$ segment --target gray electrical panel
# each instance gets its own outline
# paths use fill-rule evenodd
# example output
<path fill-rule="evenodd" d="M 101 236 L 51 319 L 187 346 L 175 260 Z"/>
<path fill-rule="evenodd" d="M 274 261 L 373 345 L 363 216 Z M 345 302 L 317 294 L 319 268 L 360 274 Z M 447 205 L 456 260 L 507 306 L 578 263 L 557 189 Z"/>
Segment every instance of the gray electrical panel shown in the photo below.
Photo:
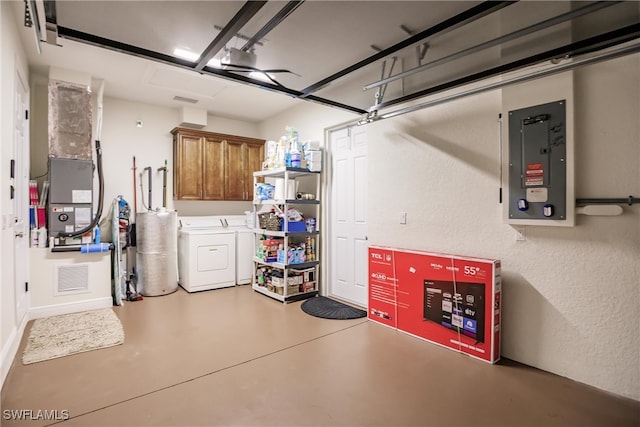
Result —
<path fill-rule="evenodd" d="M 72 232 L 83 229 L 91 223 L 93 204 L 93 164 L 92 160 L 49 157 L 49 164 L 50 183 L 49 198 L 48 221 L 50 235 L 56 237 L 62 232 Z"/>
<path fill-rule="evenodd" d="M 509 219 L 526 220 L 566 220 L 567 216 L 566 198 L 567 194 L 567 153 L 566 130 L 566 102 L 563 100 L 535 106 L 509 112 L 508 136 L 509 140 L 509 168 L 508 211 Z"/>

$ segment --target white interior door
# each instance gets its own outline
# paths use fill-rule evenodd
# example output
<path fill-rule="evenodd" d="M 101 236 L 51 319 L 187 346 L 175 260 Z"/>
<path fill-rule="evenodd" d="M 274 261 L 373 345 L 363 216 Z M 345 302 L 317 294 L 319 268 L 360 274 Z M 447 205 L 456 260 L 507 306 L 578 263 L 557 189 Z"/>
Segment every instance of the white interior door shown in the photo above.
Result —
<path fill-rule="evenodd" d="M 29 278 L 29 234 L 30 230 L 29 223 L 29 129 L 27 116 L 28 106 L 28 94 L 27 87 L 20 74 L 16 73 L 15 115 L 14 136 L 14 156 L 15 160 L 14 171 L 14 186 L 15 190 L 13 202 L 14 220 L 14 273 L 16 305 L 16 321 L 19 326 L 27 313 L 28 305 L 27 285 Z"/>
<path fill-rule="evenodd" d="M 366 127 L 352 127 L 331 132 L 329 138 L 329 146 L 332 162 L 331 197 L 331 233 L 329 254 L 331 254 L 331 278 L 329 288 L 329 295 L 367 307 L 368 260 L 367 255 L 368 248 L 367 237 L 367 140 Z"/>

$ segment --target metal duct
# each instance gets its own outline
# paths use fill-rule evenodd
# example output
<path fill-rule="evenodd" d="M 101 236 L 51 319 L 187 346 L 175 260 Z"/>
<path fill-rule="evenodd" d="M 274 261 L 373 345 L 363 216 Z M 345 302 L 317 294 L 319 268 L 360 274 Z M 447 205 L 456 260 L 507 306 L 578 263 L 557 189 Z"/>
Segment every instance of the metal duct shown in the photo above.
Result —
<path fill-rule="evenodd" d="M 55 157 L 77 159 L 92 159 L 92 114 L 91 93 L 87 87 L 61 81 L 51 80 L 48 87 L 49 93 L 49 112 L 48 121 L 49 155 Z"/>

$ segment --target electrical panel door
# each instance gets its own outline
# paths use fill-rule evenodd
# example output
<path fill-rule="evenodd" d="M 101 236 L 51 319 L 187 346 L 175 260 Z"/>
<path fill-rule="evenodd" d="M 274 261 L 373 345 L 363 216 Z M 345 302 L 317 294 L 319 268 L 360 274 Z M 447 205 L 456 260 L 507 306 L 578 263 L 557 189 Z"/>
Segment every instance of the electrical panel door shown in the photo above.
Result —
<path fill-rule="evenodd" d="M 510 220 L 540 220 L 542 225 L 547 221 L 567 220 L 567 157 L 565 100 L 563 100 L 509 112 L 509 163 L 508 214 Z"/>

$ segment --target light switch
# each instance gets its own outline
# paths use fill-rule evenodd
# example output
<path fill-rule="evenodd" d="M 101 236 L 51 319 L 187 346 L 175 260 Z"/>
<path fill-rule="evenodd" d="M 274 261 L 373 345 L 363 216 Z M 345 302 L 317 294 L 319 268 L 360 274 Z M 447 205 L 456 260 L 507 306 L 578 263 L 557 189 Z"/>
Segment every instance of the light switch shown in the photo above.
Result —
<path fill-rule="evenodd" d="M 400 224 L 406 224 L 407 222 L 407 212 L 400 212 Z"/>

